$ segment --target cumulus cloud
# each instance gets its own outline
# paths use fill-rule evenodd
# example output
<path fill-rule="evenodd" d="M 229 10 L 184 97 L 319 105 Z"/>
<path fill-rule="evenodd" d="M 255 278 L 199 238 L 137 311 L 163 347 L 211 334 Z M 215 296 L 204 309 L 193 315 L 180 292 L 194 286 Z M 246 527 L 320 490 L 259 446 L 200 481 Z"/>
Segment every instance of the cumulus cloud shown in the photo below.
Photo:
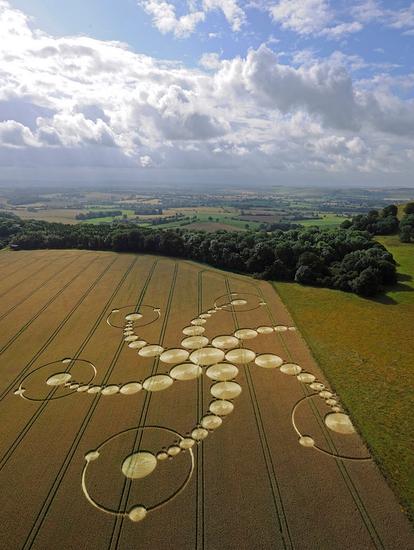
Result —
<path fill-rule="evenodd" d="M 327 0 L 280 0 L 275 4 L 271 5 L 268 9 L 274 22 L 280 24 L 283 29 L 289 30 L 305 36 L 308 35 L 325 36 L 329 39 L 338 40 L 349 34 L 360 32 L 363 28 L 363 24 L 359 21 L 342 22 L 336 20 L 335 13 L 329 4 Z"/>
<path fill-rule="evenodd" d="M 106 180 L 119 181 L 124 176 L 135 180 L 141 172 L 156 179 L 182 181 L 201 178 L 225 181 L 232 177 L 238 181 L 273 180 L 275 174 L 296 178 L 302 173 L 307 181 L 320 181 L 324 174 L 382 174 L 393 170 L 408 174 L 413 167 L 414 103 L 395 94 L 395 87 L 407 85 L 394 79 L 353 80 L 350 60 L 336 53 L 322 60 L 301 55 L 291 65 L 265 46 L 250 50 L 245 57 L 222 60 L 215 54 L 203 55 L 198 68 L 187 68 L 179 63 L 155 59 L 132 51 L 124 43 L 98 40 L 83 36 L 57 38 L 32 28 L 26 16 L 0 0 L 0 161 L 2 177 L 7 178 L 13 173 L 31 179 L 34 167 L 48 177 L 67 175 L 96 179 L 100 173 Z"/>
<path fill-rule="evenodd" d="M 174 4 L 166 2 L 162 0 L 144 0 L 140 2 L 140 4 L 148 14 L 152 16 L 154 26 L 163 34 L 172 33 L 177 37 L 181 38 L 186 37 L 193 33 L 200 22 L 204 21 L 205 17 L 205 13 L 202 11 L 193 11 L 179 17 L 176 16 L 176 9 Z"/>
<path fill-rule="evenodd" d="M 163 34 L 172 33 L 178 38 L 186 38 L 195 32 L 199 24 L 205 21 L 207 14 L 212 11 L 217 10 L 221 11 L 234 32 L 238 32 L 245 23 L 246 18 L 245 13 L 236 0 L 204 0 L 197 2 L 196 0 L 188 1 L 188 13 L 178 16 L 175 4 L 164 0 L 140 0 L 139 4 L 152 18 L 153 25 Z"/>
<path fill-rule="evenodd" d="M 323 30 L 327 24 L 331 22 L 332 16 L 326 0 L 281 0 L 269 8 L 269 10 L 274 20 L 280 23 L 283 28 L 294 31 L 300 34 L 312 34 Z"/>

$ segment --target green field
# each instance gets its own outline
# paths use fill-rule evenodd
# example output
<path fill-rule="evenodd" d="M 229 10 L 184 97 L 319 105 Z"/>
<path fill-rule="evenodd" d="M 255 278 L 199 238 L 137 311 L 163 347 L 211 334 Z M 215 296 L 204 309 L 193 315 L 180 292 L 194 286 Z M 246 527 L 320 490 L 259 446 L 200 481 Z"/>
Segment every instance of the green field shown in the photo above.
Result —
<path fill-rule="evenodd" d="M 341 215 L 331 214 L 323 214 L 320 219 L 316 219 L 302 220 L 297 222 L 306 227 L 312 226 L 325 227 L 330 228 L 337 227 L 345 220 L 350 218 Z"/>
<path fill-rule="evenodd" d="M 328 379 L 341 396 L 355 423 L 370 448 L 384 473 L 394 487 L 408 514 L 414 520 L 414 462 L 413 457 L 414 423 L 413 391 L 414 385 L 414 244 L 403 244 L 394 236 L 379 239 L 393 254 L 398 263 L 399 281 L 387 294 L 374 300 L 367 300 L 354 295 L 327 289 L 305 287 L 290 283 L 276 283 L 275 285 Z"/>

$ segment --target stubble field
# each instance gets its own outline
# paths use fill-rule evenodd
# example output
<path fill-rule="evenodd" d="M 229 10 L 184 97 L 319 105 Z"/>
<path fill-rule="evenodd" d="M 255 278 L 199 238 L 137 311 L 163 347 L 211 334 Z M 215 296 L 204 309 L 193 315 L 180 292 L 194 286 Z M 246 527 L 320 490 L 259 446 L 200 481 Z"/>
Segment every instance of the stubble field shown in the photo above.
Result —
<path fill-rule="evenodd" d="M 0 376 L 0 478 L 0 548 L 169 548 L 174 544 L 184 549 L 249 548 L 407 548 L 414 545 L 411 528 L 343 409 L 340 398 L 331 391 L 283 304 L 270 285 L 186 262 L 148 256 L 82 251 L 38 251 L 1 254 Z"/>

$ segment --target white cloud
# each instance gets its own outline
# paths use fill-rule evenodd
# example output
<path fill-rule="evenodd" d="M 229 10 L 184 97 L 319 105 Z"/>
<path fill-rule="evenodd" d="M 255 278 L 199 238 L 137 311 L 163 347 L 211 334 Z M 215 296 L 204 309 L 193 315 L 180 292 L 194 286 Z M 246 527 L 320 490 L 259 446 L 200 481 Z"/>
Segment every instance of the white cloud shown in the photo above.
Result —
<path fill-rule="evenodd" d="M 352 9 L 352 13 L 358 21 L 369 22 L 375 22 L 380 23 L 390 28 L 403 31 L 403 34 L 408 35 L 414 34 L 414 1 L 409 6 L 398 9 L 391 9 L 383 7 L 382 5 L 375 0 L 365 0 L 365 1 L 357 5 Z"/>
<path fill-rule="evenodd" d="M 325 36 L 332 39 L 339 39 L 343 37 L 348 34 L 359 32 L 363 29 L 363 25 L 359 22 L 355 21 L 348 23 L 341 23 L 334 26 L 323 29 L 320 33 L 321 36 Z"/>
<path fill-rule="evenodd" d="M 178 16 L 175 4 L 164 0 L 139 0 L 139 4 L 148 14 L 152 16 L 153 25 L 163 34 L 172 33 L 178 38 L 184 38 L 189 36 L 195 32 L 199 24 L 205 21 L 207 14 L 212 11 L 217 10 L 221 11 L 234 32 L 240 31 L 241 27 L 245 24 L 246 18 L 245 13 L 236 0 L 188 0 L 187 5 L 188 13 Z"/>
<path fill-rule="evenodd" d="M 273 180 L 278 173 L 284 181 L 305 177 L 307 182 L 353 174 L 374 174 L 376 179 L 393 170 L 404 179 L 413 169 L 412 141 L 414 134 L 414 103 L 397 96 L 394 89 L 412 86 L 413 78 L 397 79 L 378 75 L 366 81 L 354 81 L 351 68 L 364 61 L 336 53 L 325 59 L 318 59 L 310 53 L 297 55 L 293 64 L 287 63 L 265 46 L 249 51 L 246 56 L 221 61 L 216 53 L 203 56 L 200 68 L 187 68 L 180 64 L 156 59 L 133 52 L 123 43 L 97 40 L 82 36 L 57 38 L 30 28 L 27 17 L 0 0 L 0 154 L 1 178 L 32 178 L 34 168 L 46 178 L 97 178 L 114 181 L 150 176 L 155 179 L 235 181 Z"/>
<path fill-rule="evenodd" d="M 329 39 L 338 40 L 349 34 L 360 32 L 363 28 L 361 21 L 353 21 L 347 22 L 337 21 L 335 13 L 329 4 L 327 0 L 280 0 L 275 4 L 271 5 L 268 10 L 274 22 L 278 23 L 284 29 L 296 32 L 300 35 L 307 36 L 311 35 L 320 36 L 324 36 Z"/>
<path fill-rule="evenodd" d="M 269 8 L 271 15 L 275 21 L 281 24 L 282 28 L 294 31 L 303 35 L 316 33 L 324 29 L 331 20 L 332 15 L 326 0 L 281 0 Z"/>
<path fill-rule="evenodd" d="M 233 31 L 240 31 L 242 27 L 246 21 L 246 16 L 244 11 L 238 4 L 236 0 L 203 0 L 203 6 L 206 12 L 213 10 L 221 10 L 231 27 Z"/>
<path fill-rule="evenodd" d="M 221 64 L 220 57 L 218 53 L 210 52 L 212 53 L 204 53 L 201 57 L 199 61 L 199 65 L 208 70 L 214 70 L 219 68 Z"/>
<path fill-rule="evenodd" d="M 154 25 L 162 34 L 172 33 L 177 37 L 182 38 L 186 37 L 193 33 L 200 22 L 204 21 L 205 17 L 205 13 L 201 11 L 193 11 L 177 18 L 175 6 L 173 4 L 160 0 L 143 0 L 139 3 L 147 13 L 152 16 Z"/>

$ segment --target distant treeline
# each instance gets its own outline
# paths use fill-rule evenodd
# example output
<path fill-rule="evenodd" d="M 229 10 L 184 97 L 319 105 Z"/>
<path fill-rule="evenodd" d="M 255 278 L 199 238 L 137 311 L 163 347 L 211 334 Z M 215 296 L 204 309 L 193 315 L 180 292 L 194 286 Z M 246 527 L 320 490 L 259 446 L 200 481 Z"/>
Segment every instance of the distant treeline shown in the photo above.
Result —
<path fill-rule="evenodd" d="M 368 214 L 355 216 L 350 220 L 345 220 L 341 225 L 341 229 L 350 229 L 362 231 L 366 231 L 372 235 L 390 235 L 399 233 L 401 242 L 410 242 L 414 241 L 414 201 L 406 205 L 404 209 L 404 215 L 400 222 L 397 216 L 399 208 L 395 205 L 390 205 L 380 210 L 371 210 Z"/>
<path fill-rule="evenodd" d="M 102 218 L 111 217 L 122 216 L 122 211 L 120 210 L 113 210 L 93 211 L 94 210 L 84 213 L 80 213 L 76 215 L 76 219 L 79 220 L 85 220 L 97 218 Z"/>
<path fill-rule="evenodd" d="M 272 232 L 256 231 L 237 233 L 222 231 L 211 233 L 192 231 L 180 228 L 163 230 L 156 228 L 127 226 L 121 223 L 110 225 L 93 225 L 89 224 L 67 225 L 36 220 L 21 220 L 15 216 L 0 215 L 0 239 L 16 248 L 30 249 L 56 248 L 61 249 L 72 248 L 158 254 L 200 261 L 219 268 L 249 274 L 264 279 L 289 281 L 338 289 L 353 292 L 365 296 L 372 296 L 381 291 L 383 287 L 396 281 L 396 270 L 394 258 L 384 247 L 372 239 L 367 232 L 340 229 L 324 230 L 313 227 L 285 231 L 279 230 Z"/>

